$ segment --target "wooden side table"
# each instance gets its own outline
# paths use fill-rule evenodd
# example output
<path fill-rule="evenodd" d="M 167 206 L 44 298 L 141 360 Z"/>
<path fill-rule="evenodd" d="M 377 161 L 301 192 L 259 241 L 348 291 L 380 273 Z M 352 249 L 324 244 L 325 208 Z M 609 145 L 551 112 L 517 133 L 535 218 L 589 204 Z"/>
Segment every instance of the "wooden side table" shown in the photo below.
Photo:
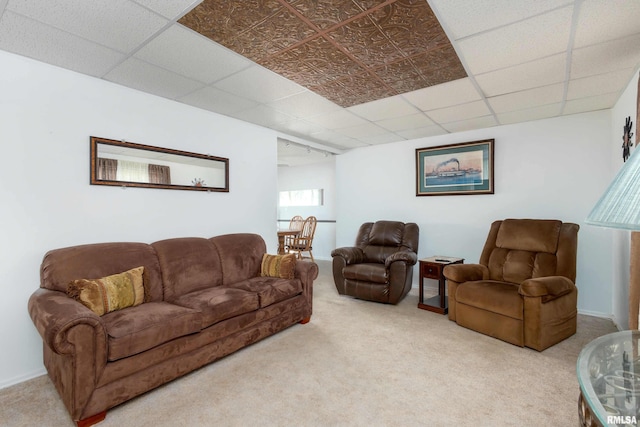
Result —
<path fill-rule="evenodd" d="M 418 308 L 423 309 L 441 314 L 448 314 L 448 303 L 445 286 L 445 278 L 443 274 L 444 267 L 451 264 L 462 264 L 464 259 L 460 258 L 441 256 L 435 256 L 419 260 L 419 299 Z M 438 295 L 424 301 L 424 278 L 438 280 Z"/>

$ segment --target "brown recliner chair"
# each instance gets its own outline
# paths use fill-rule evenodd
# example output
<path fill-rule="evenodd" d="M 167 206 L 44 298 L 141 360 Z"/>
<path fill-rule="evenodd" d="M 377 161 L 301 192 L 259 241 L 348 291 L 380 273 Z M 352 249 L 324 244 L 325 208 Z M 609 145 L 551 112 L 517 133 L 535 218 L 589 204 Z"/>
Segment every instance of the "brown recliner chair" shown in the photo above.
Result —
<path fill-rule="evenodd" d="M 442 271 L 448 283 L 449 319 L 460 325 L 516 345 L 529 347 L 541 351 L 576 333 L 577 312 L 576 263 L 578 225 L 554 220 L 507 219 L 493 223 L 478 264 L 449 265 Z"/>
<path fill-rule="evenodd" d="M 385 303 L 396 304 L 411 290 L 413 267 L 417 261 L 417 256 L 419 233 L 419 227 L 414 223 L 405 223 L 393 221 L 378 221 L 363 224 L 358 231 L 355 247 L 346 247 L 334 249 L 331 254 L 333 258 L 333 272 L 335 284 L 339 294 L 346 295 L 361 299 Z"/>

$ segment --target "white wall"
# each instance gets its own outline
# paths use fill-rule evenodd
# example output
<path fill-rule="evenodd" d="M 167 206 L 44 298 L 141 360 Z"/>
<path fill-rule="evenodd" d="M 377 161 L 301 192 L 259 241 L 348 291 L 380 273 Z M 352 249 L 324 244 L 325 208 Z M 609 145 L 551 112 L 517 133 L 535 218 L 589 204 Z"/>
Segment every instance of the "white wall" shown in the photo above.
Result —
<path fill-rule="evenodd" d="M 278 191 L 286 191 L 310 189 L 324 189 L 324 206 L 306 207 L 278 207 L 278 219 L 288 219 L 296 215 L 300 215 L 304 218 L 313 215 L 319 220 L 313 242 L 313 251 L 314 259 L 331 260 L 330 252 L 335 248 L 336 236 L 336 227 L 335 223 L 336 213 L 336 201 L 335 160 L 333 156 L 329 161 L 300 166 L 278 168 Z M 280 227 L 285 228 L 289 222 L 281 222 Z"/>
<path fill-rule="evenodd" d="M 613 297 L 612 307 L 614 320 L 620 328 L 627 329 L 629 322 L 629 304 L 628 300 L 629 294 L 630 250 L 630 234 L 628 230 L 606 230 L 611 234 L 613 248 L 610 256 L 613 267 L 613 273 L 610 285 L 612 287 Z M 611 134 L 608 142 L 611 152 L 611 172 L 608 182 L 610 182 L 623 165 L 622 152 L 622 143 L 623 129 L 626 117 L 631 117 L 633 124 L 632 131 L 637 134 L 638 130 L 636 120 L 638 77 L 636 72 L 630 82 L 611 112 Z M 632 154 L 636 150 L 636 134 L 631 140 L 635 142 L 631 150 Z"/>
<path fill-rule="evenodd" d="M 578 305 L 580 312 L 610 316 L 612 312 L 611 266 L 610 257 L 612 244 L 608 231 L 583 224 L 584 220 L 610 180 L 610 115 L 609 110 L 408 141 L 357 149 L 338 156 L 336 164 L 337 198 L 337 246 L 351 246 L 361 222 L 383 219 L 416 222 L 420 228 L 419 257 L 443 255 L 464 257 L 467 263 L 477 263 L 492 220 L 508 218 L 549 218 L 578 223 L 581 227 L 579 235 L 577 284 L 580 291 Z M 488 139 L 495 138 L 495 194 L 415 197 L 415 148 Z M 414 271 L 414 286 L 418 272 Z"/>
<path fill-rule="evenodd" d="M 3 151 L 0 172 L 0 220 L 2 224 L 2 243 L 0 247 L 0 336 L 3 340 L 0 355 L 0 388 L 43 372 L 41 341 L 27 313 L 27 299 L 39 285 L 39 266 L 45 252 L 50 249 L 78 244 L 109 241 L 133 241 L 150 242 L 166 238 L 188 236 L 210 236 L 232 232 L 255 232 L 264 236 L 271 252 L 277 249 L 276 226 L 277 159 L 276 134 L 269 130 L 0 51 L 0 139 Z M 89 139 L 91 135 L 226 157 L 230 159 L 230 193 L 224 193 L 89 186 Z"/>

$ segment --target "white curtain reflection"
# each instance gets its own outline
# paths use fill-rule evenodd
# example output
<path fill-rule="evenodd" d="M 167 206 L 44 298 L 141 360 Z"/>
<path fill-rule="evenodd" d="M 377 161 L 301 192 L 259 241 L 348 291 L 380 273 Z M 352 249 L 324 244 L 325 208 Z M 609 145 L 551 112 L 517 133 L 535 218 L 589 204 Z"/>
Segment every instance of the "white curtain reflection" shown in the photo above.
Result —
<path fill-rule="evenodd" d="M 123 181 L 136 182 L 149 183 L 149 169 L 148 164 L 129 161 L 123 160 L 118 160 L 118 165 L 116 175 L 118 181 Z"/>

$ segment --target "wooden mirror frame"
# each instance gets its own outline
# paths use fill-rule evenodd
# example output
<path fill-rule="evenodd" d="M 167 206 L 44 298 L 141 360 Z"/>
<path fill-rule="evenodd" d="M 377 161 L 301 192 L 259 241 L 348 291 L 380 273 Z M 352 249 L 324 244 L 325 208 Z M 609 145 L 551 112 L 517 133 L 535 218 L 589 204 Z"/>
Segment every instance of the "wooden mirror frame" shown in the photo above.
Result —
<path fill-rule="evenodd" d="M 114 140 L 91 136 L 90 141 L 90 184 L 112 186 L 169 189 L 214 192 L 229 192 L 229 159 L 221 157 L 207 155 L 172 149 Z M 167 184 L 99 179 L 98 174 L 98 161 L 99 147 L 101 145 L 113 147 L 118 147 L 122 149 L 132 149 L 137 151 L 141 150 L 150 152 L 149 158 L 144 160 L 155 161 L 154 157 L 160 154 L 164 156 L 169 155 L 173 163 L 188 163 L 186 162 L 181 162 L 179 158 L 184 157 L 187 161 L 192 162 L 196 159 L 206 162 L 211 161 L 219 169 L 224 168 L 224 181 L 223 185 L 206 186 L 206 180 L 204 185 L 197 185 L 195 182 L 191 184 Z M 194 176 L 194 181 L 198 177 Z"/>

